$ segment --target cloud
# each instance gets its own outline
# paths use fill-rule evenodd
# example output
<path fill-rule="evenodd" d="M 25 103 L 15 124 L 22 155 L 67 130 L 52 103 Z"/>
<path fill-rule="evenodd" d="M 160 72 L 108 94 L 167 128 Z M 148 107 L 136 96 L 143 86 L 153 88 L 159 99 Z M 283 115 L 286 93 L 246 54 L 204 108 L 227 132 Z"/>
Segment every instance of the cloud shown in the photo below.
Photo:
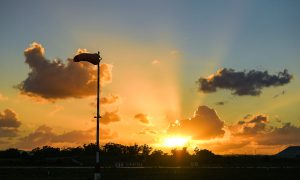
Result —
<path fill-rule="evenodd" d="M 195 112 L 193 117 L 192 118 L 179 121 L 176 121 L 169 126 L 168 133 L 171 134 L 176 134 L 183 135 L 192 136 L 193 139 L 199 140 L 210 139 L 214 138 L 223 137 L 225 131 L 223 130 L 224 126 L 224 122 L 220 120 L 220 119 L 214 109 L 210 109 L 209 107 L 205 106 L 199 106 L 197 110 Z"/>
<path fill-rule="evenodd" d="M 9 144 L 9 142 L 4 140 L 1 140 L 0 138 L 0 145 L 5 145 Z"/>
<path fill-rule="evenodd" d="M 227 135 L 223 138 L 216 141 L 204 141 L 200 146 L 210 149 L 217 153 L 222 153 L 229 154 L 227 153 L 250 154 L 256 153 L 263 154 L 273 154 L 277 153 L 279 148 L 290 146 L 300 145 L 300 127 L 295 126 L 290 123 L 285 123 L 278 127 L 272 126 L 270 121 L 269 116 L 263 114 L 251 115 L 248 114 L 240 121 L 233 125 L 227 126 L 228 131 L 226 131 Z"/>
<path fill-rule="evenodd" d="M 5 109 L 3 113 L 0 113 L 0 127 L 17 128 L 22 124 L 20 123 L 22 122 L 18 121 L 17 116 L 15 112 L 9 109 Z"/>
<path fill-rule="evenodd" d="M 46 145 L 50 145 L 50 143 L 53 137 L 55 137 L 55 135 L 52 131 L 52 128 L 49 127 L 45 125 L 39 127 L 33 132 L 24 137 L 20 138 L 16 145 L 16 147 L 24 149 L 29 149 L 34 148 L 40 146 Z"/>
<path fill-rule="evenodd" d="M 106 64 L 102 63 L 100 66 L 100 84 L 103 85 L 110 83 L 111 83 L 112 79 L 112 67 L 114 67 L 110 64 Z"/>
<path fill-rule="evenodd" d="M 160 64 L 160 61 L 156 59 L 155 59 L 150 63 L 153 65 L 155 65 Z"/>
<path fill-rule="evenodd" d="M 144 135 L 155 135 L 159 133 L 155 130 L 149 129 L 150 128 L 147 128 L 143 129 L 144 130 L 138 132 L 137 134 Z"/>
<path fill-rule="evenodd" d="M 267 130 L 268 117 L 267 116 L 262 114 L 256 115 L 249 115 L 249 114 L 244 117 L 244 120 L 240 121 L 235 125 L 230 127 L 233 131 L 233 134 L 238 135 L 245 135 L 249 136 L 250 135 L 252 136 L 257 134 L 266 132 Z"/>
<path fill-rule="evenodd" d="M 118 137 L 118 133 L 117 132 L 113 132 L 109 129 L 106 129 L 100 128 L 99 132 L 100 130 L 100 138 L 101 140 L 112 139 Z"/>
<path fill-rule="evenodd" d="M 250 144 L 249 140 L 245 139 L 233 139 L 235 140 L 230 140 L 219 142 L 209 142 L 209 141 L 201 145 L 207 147 L 207 149 L 212 149 L 214 153 L 228 154 L 232 154 L 233 152 L 240 153 L 244 150 L 244 148 L 250 145 Z M 243 154 L 246 152 L 242 152 Z"/>
<path fill-rule="evenodd" d="M 18 120 L 17 115 L 14 111 L 13 111 L 9 109 L 5 109 L 2 114 L 0 111 L 0 137 L 15 137 L 17 134 L 19 126 L 20 128 L 21 122 Z"/>
<path fill-rule="evenodd" d="M 119 99 L 119 96 L 115 95 L 108 95 L 110 96 L 101 97 L 100 100 L 101 105 L 104 105 L 116 103 Z"/>
<path fill-rule="evenodd" d="M 215 73 L 206 78 L 199 78 L 197 82 L 199 86 L 199 91 L 206 93 L 210 93 L 215 92 L 219 89 L 227 89 L 233 91 L 233 94 L 240 96 L 247 95 L 256 96 L 261 94 L 261 90 L 266 87 L 275 86 L 281 86 L 286 84 L 290 82 L 293 76 L 287 72 L 286 68 L 283 72 L 280 72 L 276 75 L 271 75 L 266 71 L 261 71 L 253 70 L 247 71 L 237 72 L 233 69 L 224 68 L 219 70 Z"/>
<path fill-rule="evenodd" d="M 52 142 L 79 142 L 77 143 L 84 142 L 90 142 L 94 137 L 94 135 L 87 131 L 88 132 L 84 131 L 75 130 L 62 134 L 53 136 Z"/>
<path fill-rule="evenodd" d="M 149 118 L 147 114 L 146 114 L 141 113 L 137 114 L 133 117 L 138 120 L 140 120 L 138 121 L 144 124 L 149 124 L 150 122 Z"/>
<path fill-rule="evenodd" d="M 60 59 L 48 60 L 45 56 L 45 49 L 41 44 L 34 42 L 24 51 L 25 59 L 25 63 L 29 65 L 30 71 L 27 78 L 22 82 L 15 87 L 20 90 L 21 93 L 32 97 L 39 97 L 53 101 L 58 99 L 73 98 L 82 98 L 87 96 L 91 96 L 95 95 L 97 82 L 96 75 L 97 70 L 94 66 L 85 62 L 79 63 L 74 63 L 72 59 L 68 59 L 65 65 Z M 107 83 L 110 83 L 112 79 L 112 65 L 106 64 L 101 64 L 100 75 L 100 80 L 101 86 Z"/>
<path fill-rule="evenodd" d="M 82 53 L 89 53 L 89 51 L 87 49 L 83 48 L 84 49 L 79 48 L 78 50 L 77 48 L 76 55 L 78 55 Z"/>
<path fill-rule="evenodd" d="M 242 118 L 245 120 L 250 118 L 254 115 L 250 114 L 247 114 Z"/>
<path fill-rule="evenodd" d="M 269 122 L 267 115 L 263 115 L 259 115 L 251 116 L 247 115 L 247 120 L 240 121 L 235 125 L 229 127 L 234 138 L 240 137 L 249 138 L 256 144 L 261 145 L 299 145 L 300 139 L 300 127 L 295 126 L 290 123 L 286 123 L 284 124 L 280 127 L 276 127 L 269 125 L 270 120 Z"/>
<path fill-rule="evenodd" d="M 258 114 L 254 115 L 250 114 L 245 115 L 241 120 L 232 125 L 224 125 L 214 110 L 204 106 L 200 106 L 193 117 L 191 118 L 179 121 L 178 120 L 171 124 L 166 132 L 170 135 L 191 136 L 194 141 L 199 147 L 209 149 L 217 153 L 226 154 L 230 153 L 245 154 L 251 154 L 255 153 L 262 154 L 274 154 L 278 152 L 278 148 L 282 148 L 284 146 L 300 145 L 300 127 L 289 123 L 285 123 L 278 126 L 278 120 L 274 119 L 276 126 L 272 123 L 269 115 L 263 114 Z M 150 134 L 145 130 L 140 132 L 140 134 Z"/>
<path fill-rule="evenodd" d="M 290 123 L 286 123 L 281 127 L 276 127 L 271 131 L 265 134 L 260 135 L 257 139 L 257 143 L 263 145 L 300 145 L 300 127 L 295 126 Z"/>
<path fill-rule="evenodd" d="M 220 102 L 216 102 L 215 105 L 223 106 L 224 105 L 228 102 L 224 101 L 218 101 Z"/>
<path fill-rule="evenodd" d="M 106 124 L 105 125 L 113 122 L 117 122 L 121 120 L 121 118 L 119 114 L 118 115 L 117 111 L 113 111 L 111 112 L 105 112 L 104 115 L 101 115 L 100 123 L 102 124 Z"/>
<path fill-rule="evenodd" d="M 16 137 L 18 132 L 18 129 L 16 128 L 0 128 L 0 138 L 11 137 Z"/>
<path fill-rule="evenodd" d="M 39 127 L 34 131 L 26 136 L 19 139 L 15 146 L 22 149 L 31 149 L 36 147 L 40 147 L 46 145 L 55 146 L 55 144 L 64 144 L 81 145 L 85 143 L 89 143 L 94 142 L 95 136 L 95 131 L 93 130 L 88 130 L 84 131 L 80 130 L 75 130 L 60 134 L 53 132 L 53 130 L 50 126 L 43 125 Z M 111 133 L 111 131 L 107 129 L 100 129 L 100 135 L 102 139 L 108 139 L 116 137 L 118 135 L 115 133 Z"/>
<path fill-rule="evenodd" d="M 116 95 L 111 94 L 107 96 L 101 95 L 100 96 L 100 106 L 105 106 L 112 105 L 116 107 L 118 107 L 118 106 L 121 102 L 121 97 L 117 95 Z M 90 106 L 95 107 L 97 106 L 97 103 L 95 101 L 91 101 L 93 102 L 89 103 Z"/>
<path fill-rule="evenodd" d="M 64 107 L 60 105 L 56 105 L 52 111 L 48 113 L 49 116 L 53 116 L 59 112 L 65 109 L 64 108 Z"/>
<path fill-rule="evenodd" d="M 144 135 L 148 134 L 153 135 L 158 134 L 158 131 L 152 129 L 146 128 L 137 133 L 140 134 Z"/>

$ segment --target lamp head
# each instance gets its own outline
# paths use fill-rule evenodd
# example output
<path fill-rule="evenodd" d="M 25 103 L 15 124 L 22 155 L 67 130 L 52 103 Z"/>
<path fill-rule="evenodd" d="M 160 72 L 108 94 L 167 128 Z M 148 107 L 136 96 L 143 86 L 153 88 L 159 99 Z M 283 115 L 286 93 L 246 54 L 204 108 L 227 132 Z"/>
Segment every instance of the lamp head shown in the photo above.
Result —
<path fill-rule="evenodd" d="M 78 62 L 85 61 L 89 62 L 95 65 L 99 64 L 102 58 L 100 57 L 100 53 L 98 50 L 98 53 L 83 53 L 76 55 L 73 59 L 74 62 Z"/>

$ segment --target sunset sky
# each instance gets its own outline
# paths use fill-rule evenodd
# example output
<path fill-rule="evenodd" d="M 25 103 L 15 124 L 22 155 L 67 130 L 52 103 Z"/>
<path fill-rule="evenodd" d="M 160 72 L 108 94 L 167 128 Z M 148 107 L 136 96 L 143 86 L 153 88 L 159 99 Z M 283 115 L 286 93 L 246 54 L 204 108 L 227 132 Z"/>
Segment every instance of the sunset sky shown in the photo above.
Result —
<path fill-rule="evenodd" d="M 158 149 L 169 150 L 176 147 L 187 146 L 191 152 L 196 147 L 207 149 L 220 154 L 273 154 L 290 145 L 300 145 L 300 10 L 300 1 L 294 0 L 206 0 L 148 0 L 132 0 L 46 1 L 30 0 L 26 1 L 8 0 L 0 0 L 0 150 L 12 147 L 28 150 L 39 146 L 48 145 L 61 147 L 74 146 L 95 142 L 96 82 L 96 66 L 84 62 L 75 64 L 72 59 L 75 55 L 82 52 L 101 53 L 101 108 L 100 139 L 101 143 L 112 142 L 126 144 L 148 144 Z"/>

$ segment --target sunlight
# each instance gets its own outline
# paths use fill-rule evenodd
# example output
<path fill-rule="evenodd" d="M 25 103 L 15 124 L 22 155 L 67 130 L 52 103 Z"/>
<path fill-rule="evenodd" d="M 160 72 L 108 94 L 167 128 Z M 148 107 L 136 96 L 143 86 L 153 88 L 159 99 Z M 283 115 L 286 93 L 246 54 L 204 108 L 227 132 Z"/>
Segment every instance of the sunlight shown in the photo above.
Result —
<path fill-rule="evenodd" d="M 166 137 L 163 142 L 163 145 L 167 147 L 183 147 L 187 145 L 190 139 L 190 137 L 189 137 L 174 136 L 170 137 Z"/>

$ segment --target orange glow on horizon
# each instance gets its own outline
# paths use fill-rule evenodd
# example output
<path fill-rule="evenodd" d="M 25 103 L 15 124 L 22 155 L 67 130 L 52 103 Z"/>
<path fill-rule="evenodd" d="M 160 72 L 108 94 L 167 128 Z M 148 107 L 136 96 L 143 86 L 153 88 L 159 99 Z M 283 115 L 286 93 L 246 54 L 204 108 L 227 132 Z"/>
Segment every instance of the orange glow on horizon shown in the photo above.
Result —
<path fill-rule="evenodd" d="M 174 136 L 173 136 L 169 137 L 167 137 L 164 139 L 162 144 L 164 145 L 162 146 L 169 147 L 182 147 L 187 146 L 191 138 L 191 137 Z"/>

